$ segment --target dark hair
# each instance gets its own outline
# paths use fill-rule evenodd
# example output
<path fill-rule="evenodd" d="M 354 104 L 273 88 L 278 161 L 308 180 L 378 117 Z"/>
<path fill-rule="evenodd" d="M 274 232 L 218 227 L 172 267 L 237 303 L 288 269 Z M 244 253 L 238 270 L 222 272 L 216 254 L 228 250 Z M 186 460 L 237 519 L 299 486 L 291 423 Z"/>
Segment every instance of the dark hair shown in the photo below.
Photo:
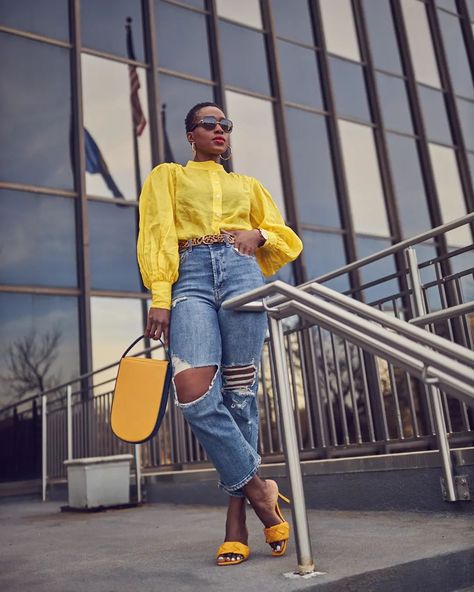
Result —
<path fill-rule="evenodd" d="M 186 116 L 185 121 L 185 126 L 186 132 L 190 132 L 195 122 L 195 118 L 200 109 L 204 108 L 209 106 L 216 107 L 222 110 L 220 106 L 213 102 L 202 102 L 193 106 L 190 110 Z"/>

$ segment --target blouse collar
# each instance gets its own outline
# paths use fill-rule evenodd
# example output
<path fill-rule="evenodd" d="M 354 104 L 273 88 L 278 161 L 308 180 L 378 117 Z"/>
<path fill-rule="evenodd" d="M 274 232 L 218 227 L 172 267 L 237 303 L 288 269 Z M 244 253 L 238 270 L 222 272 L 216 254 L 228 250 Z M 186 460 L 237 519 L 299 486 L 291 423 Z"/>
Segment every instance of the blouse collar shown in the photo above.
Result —
<path fill-rule="evenodd" d="M 206 170 L 214 170 L 219 171 L 217 170 L 223 171 L 223 165 L 219 164 L 212 160 L 206 161 L 197 161 L 189 160 L 186 165 L 186 167 L 195 169 Z"/>

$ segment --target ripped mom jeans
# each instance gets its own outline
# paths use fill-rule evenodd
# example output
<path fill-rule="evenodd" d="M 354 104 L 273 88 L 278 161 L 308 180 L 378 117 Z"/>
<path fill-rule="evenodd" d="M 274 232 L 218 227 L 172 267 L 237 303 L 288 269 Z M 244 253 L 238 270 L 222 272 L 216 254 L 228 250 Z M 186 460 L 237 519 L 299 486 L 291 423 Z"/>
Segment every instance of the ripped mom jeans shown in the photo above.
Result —
<path fill-rule="evenodd" d="M 225 300 L 264 285 L 264 279 L 255 257 L 241 254 L 230 244 L 190 246 L 180 253 L 179 280 L 173 285 L 170 327 L 170 347 L 174 376 L 187 369 L 215 365 L 216 371 L 208 391 L 194 401 L 183 404 L 176 400 L 193 432 L 213 463 L 219 475 L 219 485 L 230 495 L 244 497 L 241 489 L 257 472 L 261 459 L 257 451 L 258 427 L 258 409 L 256 397 L 258 382 L 258 369 L 267 326 L 266 312 L 248 312 L 225 310 L 221 305 Z"/>

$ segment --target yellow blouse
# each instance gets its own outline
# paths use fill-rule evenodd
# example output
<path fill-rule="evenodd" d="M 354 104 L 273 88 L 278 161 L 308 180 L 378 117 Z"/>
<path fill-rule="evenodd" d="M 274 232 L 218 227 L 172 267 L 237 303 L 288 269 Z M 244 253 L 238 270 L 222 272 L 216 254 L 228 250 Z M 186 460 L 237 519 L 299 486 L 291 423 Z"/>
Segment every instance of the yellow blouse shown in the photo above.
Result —
<path fill-rule="evenodd" d="M 152 307 L 170 309 L 172 284 L 178 279 L 179 271 L 178 240 L 185 240 L 211 234 L 219 234 L 222 230 L 248 230 L 259 228 L 268 231 L 268 238 L 264 245 L 257 250 L 256 258 L 264 275 L 270 276 L 286 263 L 295 259 L 302 250 L 302 243 L 298 236 L 286 225 L 268 191 L 254 178 L 234 173 L 227 173 L 223 166 L 213 161 L 197 162 L 189 160 L 186 166 L 174 163 L 163 163 L 154 168 L 145 180 L 139 200 L 139 231 L 137 245 L 137 256 L 143 283 L 152 293 Z"/>

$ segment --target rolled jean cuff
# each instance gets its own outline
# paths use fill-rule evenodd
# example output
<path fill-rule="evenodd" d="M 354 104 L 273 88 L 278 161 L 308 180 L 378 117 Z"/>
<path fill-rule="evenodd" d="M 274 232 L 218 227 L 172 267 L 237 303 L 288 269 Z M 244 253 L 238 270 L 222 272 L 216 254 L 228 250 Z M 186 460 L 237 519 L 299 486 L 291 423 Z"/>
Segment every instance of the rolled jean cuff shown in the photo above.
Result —
<path fill-rule="evenodd" d="M 239 491 L 254 477 L 258 470 L 260 466 L 261 462 L 261 457 L 257 453 L 256 458 L 256 465 L 252 469 L 248 475 L 236 484 L 231 486 L 226 486 L 219 480 L 218 486 L 224 490 L 228 494 L 235 497 L 246 497 L 243 493 Z"/>

